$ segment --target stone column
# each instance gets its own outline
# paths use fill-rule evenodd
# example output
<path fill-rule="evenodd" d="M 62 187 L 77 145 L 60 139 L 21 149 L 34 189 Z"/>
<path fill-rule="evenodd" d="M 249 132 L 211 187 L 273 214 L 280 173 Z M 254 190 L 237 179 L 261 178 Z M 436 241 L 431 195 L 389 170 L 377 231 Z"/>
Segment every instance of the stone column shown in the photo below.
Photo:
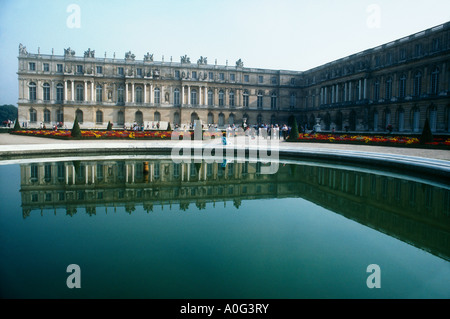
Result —
<path fill-rule="evenodd" d="M 363 86 L 364 90 L 364 99 L 368 98 L 367 97 L 367 78 L 365 78 L 364 81 L 364 88 Z"/>
<path fill-rule="evenodd" d="M 336 101 L 334 102 L 339 103 L 339 84 L 336 84 L 335 92 L 336 96 Z"/>
<path fill-rule="evenodd" d="M 84 100 L 86 103 L 87 99 L 87 81 L 84 81 Z"/>
<path fill-rule="evenodd" d="M 125 102 L 128 103 L 129 102 L 128 99 L 128 83 L 126 83 L 125 94 Z"/>
<path fill-rule="evenodd" d="M 198 103 L 201 107 L 202 103 L 202 88 L 203 87 L 199 86 L 199 91 L 198 100 L 199 100 L 198 102 L 200 103 Z"/>
<path fill-rule="evenodd" d="M 186 104 L 190 105 L 191 103 L 190 89 L 190 85 L 188 85 L 188 100 L 187 98 L 188 103 Z"/>
<path fill-rule="evenodd" d="M 132 101 L 130 102 L 134 103 L 135 101 L 135 84 L 133 81 L 132 86 L 132 93 L 131 91 L 132 97 Z"/>
<path fill-rule="evenodd" d="M 358 93 L 358 100 L 361 100 L 362 98 L 362 81 L 360 78 L 359 82 Z"/>
<path fill-rule="evenodd" d="M 144 104 L 147 103 L 147 85 L 148 84 L 144 83 L 144 102 L 143 100 Z"/>
<path fill-rule="evenodd" d="M 74 91 L 74 82 L 75 81 L 71 80 L 71 101 L 74 101 L 75 92 Z"/>
<path fill-rule="evenodd" d="M 345 82 L 344 89 L 344 101 L 345 103 L 348 99 L 348 84 L 349 83 Z"/>
<path fill-rule="evenodd" d="M 208 89 L 205 85 L 204 90 L 204 105 L 208 105 Z"/>
<path fill-rule="evenodd" d="M 67 80 L 64 80 L 64 96 L 63 100 L 66 101 L 68 100 L 67 95 Z"/>
<path fill-rule="evenodd" d="M 331 88 L 332 92 L 331 90 L 331 103 L 333 104 L 335 101 L 335 88 L 334 84 Z"/>
<path fill-rule="evenodd" d="M 352 101 L 352 82 L 349 82 L 349 94 L 348 101 Z"/>
<path fill-rule="evenodd" d="M 182 86 L 181 99 L 181 106 L 183 106 L 184 102 L 185 89 L 183 84 Z"/>
<path fill-rule="evenodd" d="M 150 102 L 153 106 L 154 102 L 154 95 L 153 88 L 153 84 L 150 84 L 150 93 L 149 91 L 150 97 Z"/>
<path fill-rule="evenodd" d="M 92 102 L 96 100 L 95 99 L 94 90 L 95 90 L 94 81 L 91 81 L 91 100 Z"/>

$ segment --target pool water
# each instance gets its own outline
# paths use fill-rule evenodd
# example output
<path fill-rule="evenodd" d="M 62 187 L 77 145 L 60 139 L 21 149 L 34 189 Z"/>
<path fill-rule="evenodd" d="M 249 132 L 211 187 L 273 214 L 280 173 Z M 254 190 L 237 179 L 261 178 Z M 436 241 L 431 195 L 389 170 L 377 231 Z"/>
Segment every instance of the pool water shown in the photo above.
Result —
<path fill-rule="evenodd" d="M 280 163 L 277 174 L 261 174 L 262 163 L 175 163 L 163 158 L 127 158 L 96 160 L 31 160 L 0 166 L 0 293 L 2 298 L 93 298 L 210 299 L 393 298 L 450 298 L 450 187 L 431 180 L 327 163 L 295 162 Z M 80 267 L 75 280 L 81 288 L 69 288 L 67 282 L 72 273 L 66 270 L 72 263 Z M 376 280 L 380 288 L 370 288 L 368 265 L 379 265 Z"/>

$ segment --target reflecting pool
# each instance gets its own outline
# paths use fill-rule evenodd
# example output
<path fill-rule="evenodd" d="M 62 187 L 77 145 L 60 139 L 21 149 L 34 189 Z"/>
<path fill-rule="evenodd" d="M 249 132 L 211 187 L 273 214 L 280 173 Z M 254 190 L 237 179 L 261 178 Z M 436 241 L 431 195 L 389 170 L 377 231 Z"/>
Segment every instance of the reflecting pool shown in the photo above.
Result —
<path fill-rule="evenodd" d="M 202 163 L 175 163 L 163 157 L 125 157 L 127 158 L 24 161 L 0 166 L 0 246 L 0 293 L 3 298 L 177 298 L 185 299 L 208 298 L 278 298 L 289 299 L 312 298 L 450 298 L 450 186 L 430 180 L 361 168 L 309 162 L 281 162 L 277 174 L 260 174 L 264 163 L 254 162 Z M 80 288 L 69 288 L 67 266 L 78 264 Z M 377 264 L 380 270 L 375 278 L 367 266 Z M 369 277 L 380 284 L 380 288 L 368 288 Z"/>

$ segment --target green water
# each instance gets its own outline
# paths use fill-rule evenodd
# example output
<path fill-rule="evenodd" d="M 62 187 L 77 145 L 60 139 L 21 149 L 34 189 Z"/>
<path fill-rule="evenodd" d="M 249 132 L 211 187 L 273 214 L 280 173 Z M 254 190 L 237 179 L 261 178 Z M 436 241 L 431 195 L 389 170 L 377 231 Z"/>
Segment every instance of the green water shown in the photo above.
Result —
<path fill-rule="evenodd" d="M 265 176 L 258 174 L 258 166 L 234 164 L 225 169 L 218 165 L 210 167 L 197 165 L 189 171 L 175 167 L 168 161 L 151 161 L 150 178 L 142 169 L 143 160 L 32 163 L 0 165 L 0 293 L 3 298 L 235 298 L 280 298 L 287 299 L 310 298 L 450 298 L 450 256 L 449 251 L 450 223 L 448 187 L 430 183 L 337 168 L 294 164 L 281 165 L 278 174 Z M 65 270 L 70 263 L 80 266 L 80 288 L 68 288 L 66 281 L 70 274 Z M 381 288 L 368 288 L 367 265 L 379 264 Z"/>

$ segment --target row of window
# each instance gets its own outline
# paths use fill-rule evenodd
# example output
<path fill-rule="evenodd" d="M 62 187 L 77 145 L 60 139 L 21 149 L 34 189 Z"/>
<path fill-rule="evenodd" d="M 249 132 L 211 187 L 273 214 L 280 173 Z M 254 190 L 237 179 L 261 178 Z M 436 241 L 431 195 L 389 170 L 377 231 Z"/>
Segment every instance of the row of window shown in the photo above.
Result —
<path fill-rule="evenodd" d="M 76 74 L 83 74 L 84 70 L 83 65 L 76 65 Z M 29 71 L 36 71 L 36 62 L 29 62 Z M 42 67 L 44 72 L 50 72 L 50 67 L 49 63 L 43 63 Z M 63 64 L 56 64 L 56 73 L 63 73 Z M 138 77 L 142 77 L 144 73 L 142 68 L 136 68 L 136 74 Z M 236 82 L 236 73 L 229 73 L 229 81 Z M 188 75 L 193 79 L 198 79 L 199 75 L 197 71 L 192 71 L 191 75 Z M 271 84 L 275 85 L 279 82 L 276 76 L 272 76 L 270 80 Z M 96 74 L 103 74 L 103 66 L 96 66 Z M 117 67 L 117 74 L 123 76 L 124 74 L 124 67 Z M 220 72 L 217 79 L 220 81 L 225 81 L 225 73 Z M 180 79 L 182 74 L 180 70 L 175 70 L 174 73 L 175 78 Z M 250 82 L 250 77 L 247 73 L 243 77 L 243 82 L 248 83 Z M 209 71 L 208 74 L 208 80 L 214 80 L 214 72 Z M 264 83 L 264 76 L 259 74 L 258 78 L 258 83 Z M 291 86 L 296 84 L 296 78 L 291 78 L 290 82 Z"/>
<path fill-rule="evenodd" d="M 77 84 L 75 92 L 75 100 L 78 102 L 84 102 L 84 86 L 81 84 Z M 134 103 L 143 103 L 143 89 L 140 85 L 135 88 L 135 92 Z M 56 102 L 63 102 L 64 98 L 64 89 L 62 84 L 57 84 L 56 89 Z M 36 84 L 33 82 L 29 82 L 29 101 L 36 101 Z M 194 88 L 190 93 L 190 105 L 199 105 L 199 94 Z M 43 83 L 43 101 L 50 101 L 50 85 L 47 83 Z M 103 98 L 103 88 L 101 85 L 97 85 L 96 90 L 96 102 L 102 102 Z M 120 86 L 117 90 L 117 103 L 124 103 L 124 87 Z M 154 104 L 161 104 L 161 90 L 158 88 L 154 88 Z M 232 89 L 228 94 L 228 105 L 232 107 L 236 105 L 235 100 L 235 93 Z M 218 94 L 218 106 L 225 106 L 225 92 L 221 89 Z M 173 101 L 174 105 L 180 105 L 180 89 L 176 88 L 173 95 Z M 243 97 L 243 107 L 249 107 L 249 94 L 248 90 L 244 90 L 242 97 Z M 257 96 L 257 108 L 263 108 L 263 95 L 262 91 L 258 91 Z M 210 106 L 214 105 L 214 94 L 212 90 L 209 90 L 207 94 L 208 105 Z M 277 95 L 274 91 L 271 95 L 271 108 L 275 109 L 277 106 Z M 290 106 L 295 108 L 296 95 L 293 93 L 290 100 Z"/>

